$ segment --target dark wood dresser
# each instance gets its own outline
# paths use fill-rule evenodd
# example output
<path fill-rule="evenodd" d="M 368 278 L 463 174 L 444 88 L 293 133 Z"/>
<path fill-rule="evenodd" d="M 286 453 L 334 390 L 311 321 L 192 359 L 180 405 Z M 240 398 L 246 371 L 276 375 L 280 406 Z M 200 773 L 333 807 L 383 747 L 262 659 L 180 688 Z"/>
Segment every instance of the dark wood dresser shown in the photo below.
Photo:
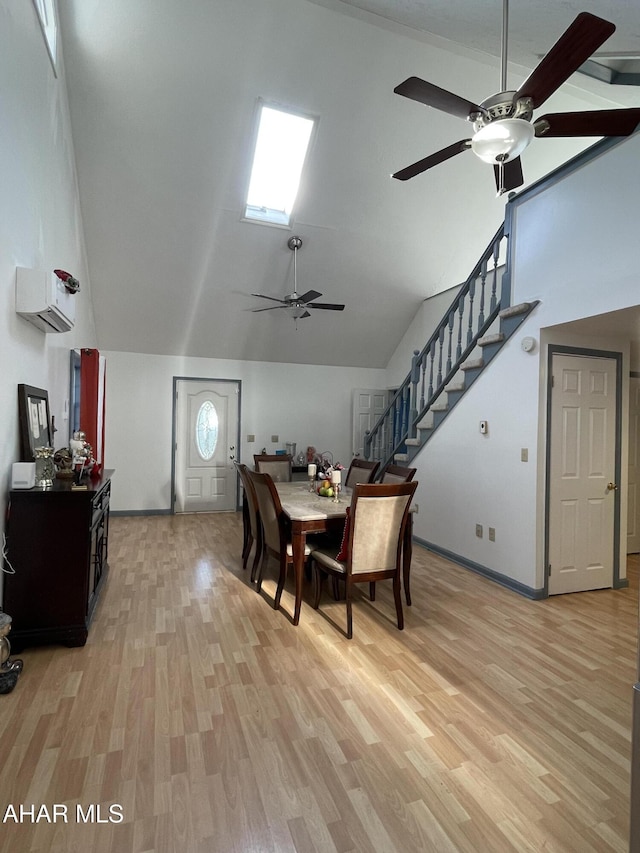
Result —
<path fill-rule="evenodd" d="M 87 481 L 87 489 L 75 490 L 57 480 L 51 489 L 11 490 L 6 528 L 8 559 L 16 574 L 4 574 L 3 610 L 12 617 L 10 639 L 13 651 L 20 652 L 24 647 L 56 643 L 71 646 L 85 645 L 93 614 L 108 573 L 108 544 L 109 506 L 112 471 L 105 471 L 100 479 Z"/>

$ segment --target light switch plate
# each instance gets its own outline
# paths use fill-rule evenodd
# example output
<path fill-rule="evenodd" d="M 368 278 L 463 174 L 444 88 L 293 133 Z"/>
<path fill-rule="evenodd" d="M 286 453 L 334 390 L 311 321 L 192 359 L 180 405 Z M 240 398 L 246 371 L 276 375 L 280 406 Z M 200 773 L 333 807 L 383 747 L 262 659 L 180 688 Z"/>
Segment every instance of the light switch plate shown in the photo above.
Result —
<path fill-rule="evenodd" d="M 279 441 L 279 436 L 277 435 L 272 435 L 271 437 L 271 441 L 274 443 L 278 443 Z"/>

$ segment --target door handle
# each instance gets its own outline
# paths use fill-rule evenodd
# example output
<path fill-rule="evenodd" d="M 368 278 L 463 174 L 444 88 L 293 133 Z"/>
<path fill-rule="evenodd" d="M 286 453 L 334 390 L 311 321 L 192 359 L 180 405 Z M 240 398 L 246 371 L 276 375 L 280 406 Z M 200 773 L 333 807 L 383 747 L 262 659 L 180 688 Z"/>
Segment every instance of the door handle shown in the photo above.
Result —
<path fill-rule="evenodd" d="M 618 488 L 617 484 L 613 483 L 614 482 L 609 482 L 607 486 L 607 490 L 610 491 L 617 490 Z"/>

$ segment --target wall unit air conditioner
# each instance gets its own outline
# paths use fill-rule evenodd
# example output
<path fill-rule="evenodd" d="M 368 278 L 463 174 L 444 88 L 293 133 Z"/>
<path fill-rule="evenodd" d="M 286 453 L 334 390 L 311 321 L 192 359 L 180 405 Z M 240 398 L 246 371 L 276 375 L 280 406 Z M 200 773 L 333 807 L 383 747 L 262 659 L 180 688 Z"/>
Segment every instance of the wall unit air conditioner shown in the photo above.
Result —
<path fill-rule="evenodd" d="M 18 267 L 16 277 L 16 312 L 45 332 L 66 332 L 73 328 L 75 320 L 75 304 L 76 294 L 68 292 L 64 284 L 53 271 L 44 271 Z"/>

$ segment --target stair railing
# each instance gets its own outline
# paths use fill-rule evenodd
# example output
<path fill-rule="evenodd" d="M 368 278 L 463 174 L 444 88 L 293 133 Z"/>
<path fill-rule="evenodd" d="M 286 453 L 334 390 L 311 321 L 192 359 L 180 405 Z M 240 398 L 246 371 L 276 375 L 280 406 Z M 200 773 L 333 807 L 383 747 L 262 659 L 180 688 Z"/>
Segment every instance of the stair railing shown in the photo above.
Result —
<path fill-rule="evenodd" d="M 405 440 L 417 437 L 417 426 L 433 406 L 482 337 L 492 325 L 503 305 L 505 295 L 498 291 L 498 267 L 505 262 L 507 237 L 503 223 L 494 236 L 421 352 L 415 349 L 410 371 L 371 430 L 364 434 L 364 457 L 382 462 L 381 467 L 393 461 L 395 454 L 406 451 Z"/>

